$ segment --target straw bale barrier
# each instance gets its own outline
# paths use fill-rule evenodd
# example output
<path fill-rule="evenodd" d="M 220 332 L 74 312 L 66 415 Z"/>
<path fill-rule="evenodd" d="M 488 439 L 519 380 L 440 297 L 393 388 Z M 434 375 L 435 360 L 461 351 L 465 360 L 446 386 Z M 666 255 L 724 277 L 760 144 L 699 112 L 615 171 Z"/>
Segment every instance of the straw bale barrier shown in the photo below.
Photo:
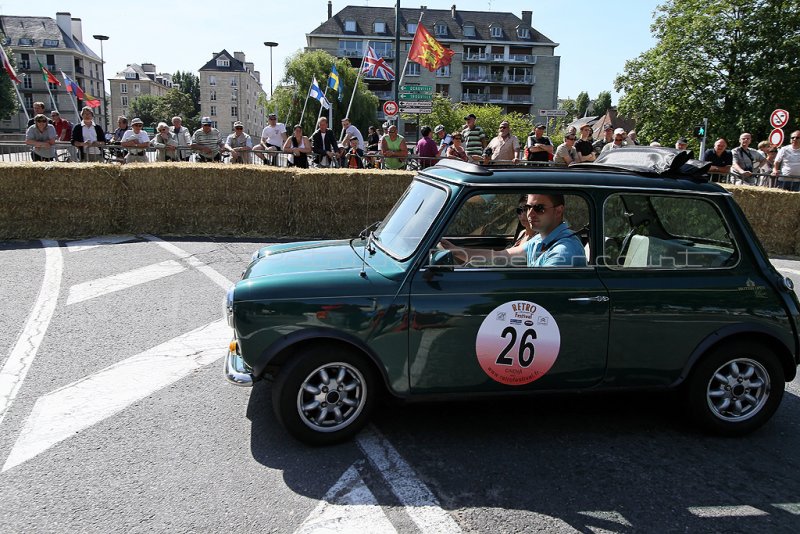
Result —
<path fill-rule="evenodd" d="M 172 235 L 238 236 L 284 238 L 347 237 L 386 215 L 411 180 L 412 172 L 375 170 L 277 168 L 254 165 L 206 165 L 186 163 L 159 163 L 140 165 L 13 163 L 0 165 L 0 239 L 73 238 L 120 233 Z M 726 186 L 733 194 L 769 253 L 800 255 L 800 194 L 773 189 L 743 186 Z"/>

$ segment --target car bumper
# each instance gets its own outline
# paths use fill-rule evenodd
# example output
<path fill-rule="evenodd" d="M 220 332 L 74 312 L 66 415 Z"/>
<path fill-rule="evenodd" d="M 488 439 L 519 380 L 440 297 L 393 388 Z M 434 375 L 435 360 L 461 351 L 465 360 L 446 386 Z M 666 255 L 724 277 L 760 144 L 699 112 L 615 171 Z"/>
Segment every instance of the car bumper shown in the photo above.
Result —
<path fill-rule="evenodd" d="M 224 362 L 224 373 L 227 380 L 233 384 L 245 387 L 252 387 L 254 380 L 252 371 L 245 363 L 241 356 L 234 352 L 229 351 Z"/>

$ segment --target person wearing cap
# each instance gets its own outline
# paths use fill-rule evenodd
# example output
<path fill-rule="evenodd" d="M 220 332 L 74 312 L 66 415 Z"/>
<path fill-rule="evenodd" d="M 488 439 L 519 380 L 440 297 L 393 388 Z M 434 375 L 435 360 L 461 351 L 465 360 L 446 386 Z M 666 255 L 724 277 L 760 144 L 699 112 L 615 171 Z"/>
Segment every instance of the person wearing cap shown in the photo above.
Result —
<path fill-rule="evenodd" d="M 482 128 L 476 125 L 476 115 L 471 113 L 464 117 L 466 123 L 462 133 L 464 140 L 464 147 L 467 154 L 471 160 L 478 161 L 482 159 L 484 150 L 488 143 L 487 137 Z"/>
<path fill-rule="evenodd" d="M 213 127 L 210 117 L 202 117 L 201 122 L 201 128 L 194 132 L 190 148 L 197 151 L 197 162 L 217 162 L 221 161 L 221 157 L 220 150 L 224 144 L 221 138 L 219 131 Z"/>
<path fill-rule="evenodd" d="M 82 123 L 74 125 L 71 142 L 73 146 L 79 147 L 80 159 L 84 162 L 99 161 L 103 160 L 101 148 L 105 143 L 105 134 L 102 128 L 93 121 L 94 115 L 92 108 L 85 106 L 81 111 Z"/>
<path fill-rule="evenodd" d="M 435 127 L 434 132 L 436 136 L 435 142 L 436 140 L 438 143 L 438 151 L 437 155 L 441 158 L 445 157 L 448 149 L 453 141 L 452 135 L 446 132 L 444 125 L 440 124 Z"/>
<path fill-rule="evenodd" d="M 625 141 L 627 133 L 623 128 L 616 128 L 613 133 L 613 140 L 602 148 L 603 153 L 616 149 L 623 148 L 626 146 Z"/>
<path fill-rule="evenodd" d="M 580 137 L 575 144 L 575 149 L 577 152 L 578 157 L 577 162 L 593 162 L 596 158 L 594 151 L 593 141 L 592 136 L 593 130 L 592 126 L 588 124 L 583 124 L 580 129 Z"/>
<path fill-rule="evenodd" d="M 595 156 L 599 156 L 604 146 L 612 142 L 613 142 L 613 131 L 614 129 L 612 125 L 606 122 L 603 127 L 603 138 L 598 140 L 593 143 L 593 147 Z"/>
<path fill-rule="evenodd" d="M 526 144 L 527 157 L 527 161 L 548 162 L 554 150 L 552 142 L 545 134 L 545 124 L 536 124 L 533 132 L 529 134 Z"/>
<path fill-rule="evenodd" d="M 179 116 L 174 116 L 171 121 L 173 126 L 171 132 L 176 138 L 178 148 L 176 153 L 177 157 L 180 161 L 188 161 L 191 154 L 189 148 L 191 144 L 191 133 L 188 128 L 182 126 L 182 118 Z"/>
<path fill-rule="evenodd" d="M 675 147 L 677 150 L 688 151 L 690 159 L 694 159 L 694 154 L 693 150 L 688 149 L 688 140 L 684 137 L 680 137 L 676 142 Z"/>
<path fill-rule="evenodd" d="M 575 146 L 577 138 L 575 133 L 568 131 L 564 138 L 564 143 L 558 146 L 555 152 L 553 161 L 555 165 L 566 166 L 578 162 L 578 153 Z"/>
<path fill-rule="evenodd" d="M 230 163 L 251 163 L 250 154 L 253 149 L 253 145 L 251 136 L 244 132 L 244 126 L 242 122 L 236 121 L 233 126 L 235 131 L 226 137 L 224 148 L 230 155 Z"/>
<path fill-rule="evenodd" d="M 520 154 L 520 144 L 518 139 L 515 135 L 511 134 L 510 124 L 506 121 L 502 121 L 499 126 L 498 131 L 498 135 L 491 140 L 486 148 L 488 159 L 484 157 L 484 164 L 493 163 L 518 163 Z"/>
<path fill-rule="evenodd" d="M 127 130 L 123 136 L 120 145 L 127 149 L 128 153 L 125 157 L 125 163 L 131 163 L 138 162 L 143 163 L 147 163 L 146 149 L 150 146 L 150 139 L 148 134 L 143 129 L 143 121 L 139 118 L 134 118 L 131 122 L 131 129 Z"/>
<path fill-rule="evenodd" d="M 262 130 L 260 144 L 256 146 L 256 150 L 255 154 L 266 164 L 277 166 L 278 162 L 277 154 L 262 155 L 261 151 L 272 152 L 280 152 L 288 137 L 286 128 L 284 123 L 277 122 L 277 117 L 276 113 L 269 113 L 267 126 Z"/>
<path fill-rule="evenodd" d="M 162 162 L 167 161 L 174 161 L 178 160 L 177 151 L 178 142 L 176 137 L 170 130 L 168 126 L 165 122 L 160 122 L 157 126 L 156 133 L 150 142 L 150 146 L 156 149 L 156 161 Z"/>

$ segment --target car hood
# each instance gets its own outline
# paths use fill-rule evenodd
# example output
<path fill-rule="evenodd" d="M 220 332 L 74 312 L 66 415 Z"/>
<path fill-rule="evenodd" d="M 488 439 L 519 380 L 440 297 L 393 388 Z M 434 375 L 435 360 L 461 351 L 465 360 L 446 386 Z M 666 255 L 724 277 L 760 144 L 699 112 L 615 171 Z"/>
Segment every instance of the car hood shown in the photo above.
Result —
<path fill-rule="evenodd" d="M 284 274 L 297 274 L 352 269 L 361 269 L 363 264 L 359 250 L 358 254 L 349 240 L 338 240 L 334 241 L 319 241 L 301 242 L 282 244 L 265 247 L 259 250 L 258 256 L 249 266 L 243 275 L 245 279 Z"/>

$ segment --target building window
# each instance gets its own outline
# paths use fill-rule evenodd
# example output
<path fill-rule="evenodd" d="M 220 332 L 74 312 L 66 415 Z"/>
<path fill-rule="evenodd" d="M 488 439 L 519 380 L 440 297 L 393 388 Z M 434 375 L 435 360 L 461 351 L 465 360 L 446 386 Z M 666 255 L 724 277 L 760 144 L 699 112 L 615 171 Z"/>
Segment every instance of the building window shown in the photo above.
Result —
<path fill-rule="evenodd" d="M 33 96 L 31 95 L 25 95 L 24 97 L 25 103 L 25 107 L 32 110 L 33 106 Z"/>
<path fill-rule="evenodd" d="M 406 70 L 406 76 L 419 76 L 420 74 L 420 66 L 418 63 L 412 62 L 408 62 Z"/>
<path fill-rule="evenodd" d="M 436 23 L 434 27 L 436 37 L 437 36 L 446 36 L 448 33 L 448 28 L 446 24 L 442 23 Z"/>
<path fill-rule="evenodd" d="M 345 21 L 344 30 L 344 31 L 349 32 L 356 32 L 356 24 L 355 20 L 349 19 Z"/>
<path fill-rule="evenodd" d="M 339 51 L 339 55 L 342 55 L 346 57 L 359 57 L 363 55 L 362 48 L 362 41 L 346 40 L 340 40 L 338 45 Z"/>
<path fill-rule="evenodd" d="M 495 25 L 490 28 L 490 31 L 491 37 L 496 38 L 501 38 L 503 35 L 502 27 Z"/>
<path fill-rule="evenodd" d="M 474 24 L 465 24 L 463 27 L 463 35 L 466 37 L 474 37 L 476 36 L 476 32 Z"/>
<path fill-rule="evenodd" d="M 417 23 L 407 23 L 407 32 L 409 35 L 413 35 L 416 33 L 417 27 Z"/>
<path fill-rule="evenodd" d="M 23 77 L 23 88 L 27 89 L 31 89 L 33 88 L 32 81 L 32 77 L 27 75 Z"/>
<path fill-rule="evenodd" d="M 450 77 L 450 65 L 446 65 L 436 70 L 436 77 Z"/>
<path fill-rule="evenodd" d="M 369 46 L 382 58 L 394 58 L 394 43 L 385 41 L 370 41 Z"/>
<path fill-rule="evenodd" d="M 124 95 L 122 96 L 121 97 L 121 104 L 123 107 L 127 107 L 128 105 L 128 96 Z"/>
<path fill-rule="evenodd" d="M 46 61 L 47 67 L 51 72 L 55 72 L 56 71 L 56 67 L 55 63 L 56 63 L 54 54 L 47 54 L 46 57 Z"/>
<path fill-rule="evenodd" d="M 230 60 L 226 58 L 218 58 L 216 62 L 217 67 L 229 67 L 230 65 Z"/>
<path fill-rule="evenodd" d="M 444 96 L 449 96 L 449 84 L 436 84 L 435 88 L 436 92 L 437 93 L 441 94 Z"/>
<path fill-rule="evenodd" d="M 386 23 L 382 21 L 375 21 L 374 24 L 373 29 L 374 33 L 386 33 Z"/>
<path fill-rule="evenodd" d="M 232 106 L 231 109 L 231 116 L 233 117 L 237 117 L 238 115 L 238 107 L 236 106 Z"/>
<path fill-rule="evenodd" d="M 211 105 L 210 108 L 210 115 L 212 116 L 216 116 L 217 112 L 216 107 L 215 105 Z"/>
<path fill-rule="evenodd" d="M 141 91 L 141 86 L 139 83 L 135 83 L 133 86 L 133 91 L 135 94 L 139 94 Z"/>
<path fill-rule="evenodd" d="M 211 90 L 210 93 L 210 100 L 212 101 L 216 101 L 216 92 L 215 90 Z"/>
<path fill-rule="evenodd" d="M 33 44 L 33 40 L 29 38 L 20 38 L 19 41 L 19 45 L 22 46 L 32 46 Z"/>
<path fill-rule="evenodd" d="M 233 90 L 231 94 L 231 100 L 234 101 L 238 101 L 238 92 L 237 90 Z"/>
<path fill-rule="evenodd" d="M 58 47 L 59 45 L 59 40 L 48 39 L 44 39 L 43 42 L 43 46 L 46 47 Z"/>
<path fill-rule="evenodd" d="M 9 46 L 11 43 L 11 38 L 7 37 L 4 37 L 2 40 L 1 44 L 4 46 Z M 10 121 L 10 119 L 7 120 Z M 4 120 L 6 120 L 5 118 Z"/>
<path fill-rule="evenodd" d="M 231 78 L 230 83 L 231 87 L 237 87 L 238 83 L 236 78 Z"/>
<path fill-rule="evenodd" d="M 522 28 L 518 27 L 517 30 L 517 34 L 518 38 L 524 39 L 528 39 L 530 36 L 530 29 L 528 28 Z"/>
<path fill-rule="evenodd" d="M 30 70 L 30 59 L 29 54 L 24 53 L 26 54 L 21 54 L 20 67 L 21 70 Z"/>
<path fill-rule="evenodd" d="M 137 74 L 134 72 L 126 72 L 125 75 L 125 79 L 129 79 L 133 80 L 137 79 Z"/>
<path fill-rule="evenodd" d="M 129 93 L 128 92 L 128 88 L 127 83 L 120 83 L 120 93 L 125 94 Z"/>
<path fill-rule="evenodd" d="M 216 77 L 212 75 L 210 76 L 209 77 L 209 85 L 212 86 L 216 86 Z"/>

